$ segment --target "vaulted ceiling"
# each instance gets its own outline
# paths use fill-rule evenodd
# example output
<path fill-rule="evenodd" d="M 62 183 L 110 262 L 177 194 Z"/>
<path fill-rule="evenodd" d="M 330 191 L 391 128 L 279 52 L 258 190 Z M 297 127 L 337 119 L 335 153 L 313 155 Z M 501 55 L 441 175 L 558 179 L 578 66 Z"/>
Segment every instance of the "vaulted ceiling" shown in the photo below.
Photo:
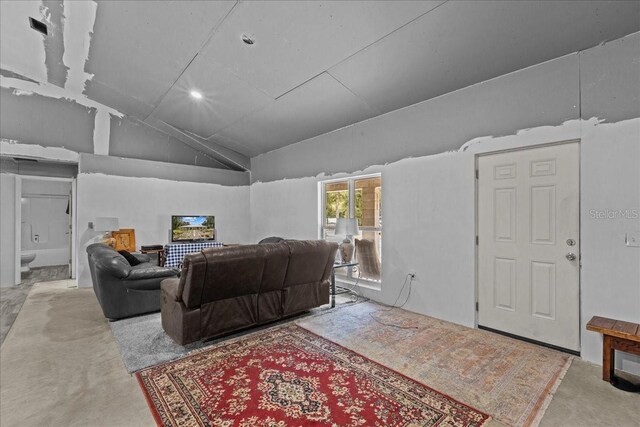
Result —
<path fill-rule="evenodd" d="M 194 139 L 213 152 L 222 147 L 250 157 L 486 80 L 636 32 L 640 30 L 640 1 L 331 1 L 323 2 L 299 1 L 118 1 L 80 2 L 60 1 L 2 2 L 2 68 L 38 81 L 46 81 L 79 93 L 166 132 Z M 29 27 L 28 16 L 44 17 L 53 31 L 43 46 L 42 36 Z M 195 89 L 204 96 L 198 101 L 188 94 Z"/>

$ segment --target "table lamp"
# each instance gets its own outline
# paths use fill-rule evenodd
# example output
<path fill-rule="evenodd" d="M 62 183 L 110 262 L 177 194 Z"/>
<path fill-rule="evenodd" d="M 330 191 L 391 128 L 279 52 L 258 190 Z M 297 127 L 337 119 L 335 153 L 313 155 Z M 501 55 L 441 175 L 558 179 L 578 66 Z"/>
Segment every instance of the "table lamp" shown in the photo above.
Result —
<path fill-rule="evenodd" d="M 354 245 L 351 240 L 354 235 L 360 235 L 357 218 L 338 218 L 336 221 L 335 234 L 336 236 L 345 235 L 345 238 L 339 246 L 339 250 L 341 257 L 342 263 L 348 263 L 352 260 L 354 252 Z"/>

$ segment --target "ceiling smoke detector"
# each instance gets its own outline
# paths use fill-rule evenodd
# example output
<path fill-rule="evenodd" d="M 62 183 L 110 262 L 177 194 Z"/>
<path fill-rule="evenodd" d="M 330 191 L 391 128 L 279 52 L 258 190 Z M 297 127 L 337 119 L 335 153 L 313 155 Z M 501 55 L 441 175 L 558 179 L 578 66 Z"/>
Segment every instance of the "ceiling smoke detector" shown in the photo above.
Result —
<path fill-rule="evenodd" d="M 255 43 L 255 39 L 253 36 L 245 34 L 243 34 L 241 38 L 244 43 L 248 45 L 252 45 Z"/>
<path fill-rule="evenodd" d="M 29 17 L 30 27 L 35 30 L 46 36 L 47 34 L 48 36 L 48 29 L 47 24 L 43 22 L 36 19 L 32 17 Z"/>

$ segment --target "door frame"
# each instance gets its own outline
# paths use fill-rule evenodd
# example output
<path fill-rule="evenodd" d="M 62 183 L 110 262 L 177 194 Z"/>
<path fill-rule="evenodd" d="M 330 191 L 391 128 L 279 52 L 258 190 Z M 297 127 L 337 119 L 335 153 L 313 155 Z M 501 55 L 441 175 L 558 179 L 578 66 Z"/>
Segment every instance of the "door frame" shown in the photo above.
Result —
<path fill-rule="evenodd" d="M 21 210 L 22 184 L 23 180 L 31 180 L 69 182 L 71 187 L 70 208 L 70 222 L 71 226 L 70 243 L 70 278 L 76 278 L 77 261 L 76 263 L 77 255 L 76 235 L 77 227 L 77 217 L 76 213 L 77 197 L 76 193 L 77 187 L 77 183 L 76 178 L 54 177 L 31 175 L 15 175 L 15 239 L 14 243 L 15 255 L 15 284 L 21 283 L 21 222 L 22 208 Z"/>
<path fill-rule="evenodd" d="M 582 277 L 581 273 L 582 267 L 582 258 L 581 254 L 582 242 L 581 211 L 582 213 L 581 180 L 581 138 L 549 142 L 542 142 L 502 149 L 483 151 L 475 153 L 474 158 L 474 209 L 475 211 L 474 226 L 474 298 L 475 303 L 474 310 L 474 325 L 476 329 L 480 329 L 479 320 L 479 248 L 478 242 L 479 230 L 479 179 L 478 174 L 480 157 L 504 153 L 521 151 L 567 144 L 576 143 L 578 148 L 578 234 L 579 238 L 578 257 L 578 328 L 579 345 L 581 349 L 582 341 L 582 289 L 581 285 Z M 500 331 L 486 328 L 494 332 L 513 337 L 514 338 L 578 355 L 581 353 L 558 347 L 553 345 Z"/>

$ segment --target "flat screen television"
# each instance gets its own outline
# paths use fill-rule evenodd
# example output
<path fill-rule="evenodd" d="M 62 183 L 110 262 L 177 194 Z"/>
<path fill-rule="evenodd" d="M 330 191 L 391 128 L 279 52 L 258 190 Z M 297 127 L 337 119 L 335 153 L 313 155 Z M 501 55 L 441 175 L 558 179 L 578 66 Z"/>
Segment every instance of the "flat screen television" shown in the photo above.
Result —
<path fill-rule="evenodd" d="M 215 216 L 209 216 L 177 215 L 173 215 L 171 219 L 171 242 L 182 242 L 208 240 L 215 240 Z"/>

